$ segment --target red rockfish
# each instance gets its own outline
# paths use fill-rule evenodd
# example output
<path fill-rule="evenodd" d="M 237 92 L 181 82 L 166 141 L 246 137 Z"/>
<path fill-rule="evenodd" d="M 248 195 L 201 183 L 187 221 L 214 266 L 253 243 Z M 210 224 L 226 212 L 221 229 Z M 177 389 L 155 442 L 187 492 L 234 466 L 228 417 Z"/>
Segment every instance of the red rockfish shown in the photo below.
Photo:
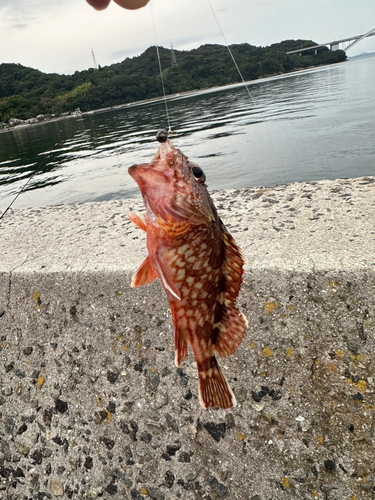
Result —
<path fill-rule="evenodd" d="M 135 287 L 148 284 L 159 276 L 170 304 L 175 334 L 175 361 L 177 368 L 186 357 L 189 342 L 194 353 L 199 373 L 199 399 L 203 408 L 216 407 L 227 409 L 236 404 L 235 397 L 218 365 L 215 355 L 225 357 L 233 354 L 243 340 L 247 326 L 247 320 L 234 303 L 241 287 L 244 262 L 239 249 L 219 217 L 205 185 L 205 176 L 200 167 L 193 163 L 179 150 L 174 148 L 166 133 L 162 130 L 157 136 L 160 143 L 159 150 L 149 164 L 138 164 L 129 168 L 129 173 L 139 186 L 146 210 L 145 221 L 135 214 L 130 214 L 129 218 L 146 233 L 148 255 L 135 274 L 131 286 Z"/>

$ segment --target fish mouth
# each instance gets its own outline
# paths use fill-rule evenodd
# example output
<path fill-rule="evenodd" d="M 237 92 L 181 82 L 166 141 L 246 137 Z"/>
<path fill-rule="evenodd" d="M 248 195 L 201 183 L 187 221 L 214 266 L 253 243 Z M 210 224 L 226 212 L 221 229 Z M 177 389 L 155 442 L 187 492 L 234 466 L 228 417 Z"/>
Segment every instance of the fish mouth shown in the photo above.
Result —
<path fill-rule="evenodd" d="M 163 143 L 162 141 L 157 151 L 150 163 L 138 164 L 133 165 L 128 168 L 128 173 L 138 183 L 137 179 L 142 178 L 151 182 L 162 182 L 162 177 L 170 183 L 171 177 L 171 172 L 175 163 L 174 160 L 176 150 L 170 140 L 166 139 Z"/>
<path fill-rule="evenodd" d="M 174 198 L 174 192 L 171 186 L 170 172 L 164 170 L 166 169 L 161 170 L 157 168 L 157 164 L 152 163 L 150 164 L 139 164 L 129 167 L 128 172 L 138 185 L 143 198 L 151 200 L 165 199 Z"/>
<path fill-rule="evenodd" d="M 139 182 L 143 180 L 144 181 L 150 177 L 150 172 L 152 169 L 153 165 L 147 164 L 135 164 L 128 168 L 128 172 L 131 177 L 139 184 Z"/>

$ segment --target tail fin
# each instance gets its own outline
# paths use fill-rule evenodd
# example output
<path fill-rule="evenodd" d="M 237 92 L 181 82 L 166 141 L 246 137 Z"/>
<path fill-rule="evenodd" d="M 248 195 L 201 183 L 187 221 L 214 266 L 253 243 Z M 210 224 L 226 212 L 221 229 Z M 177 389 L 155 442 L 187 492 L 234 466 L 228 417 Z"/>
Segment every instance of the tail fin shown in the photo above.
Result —
<path fill-rule="evenodd" d="M 236 405 L 236 399 L 225 378 L 214 356 L 198 363 L 199 384 L 199 399 L 200 403 L 203 408 L 214 407 L 218 407 L 222 409 L 228 409 Z"/>

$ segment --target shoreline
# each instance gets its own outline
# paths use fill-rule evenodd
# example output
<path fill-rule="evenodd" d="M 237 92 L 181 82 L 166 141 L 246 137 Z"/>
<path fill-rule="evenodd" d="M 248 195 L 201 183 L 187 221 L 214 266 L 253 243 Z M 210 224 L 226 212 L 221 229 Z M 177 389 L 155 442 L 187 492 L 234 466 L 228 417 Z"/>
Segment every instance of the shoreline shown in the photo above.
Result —
<path fill-rule="evenodd" d="M 193 90 L 167 95 L 165 100 L 170 101 L 178 99 L 183 99 L 203 94 L 224 91 L 233 88 L 237 88 L 245 86 L 250 86 L 269 81 L 291 77 L 297 73 L 307 72 L 321 69 L 328 68 L 334 64 L 341 64 L 349 61 L 348 59 L 337 63 L 323 65 L 311 66 L 301 69 L 295 69 L 287 73 L 283 73 L 260 77 L 255 80 L 251 80 L 244 82 L 233 83 L 222 86 L 209 87 L 197 90 Z M 14 125 L 7 128 L 1 128 L 0 132 L 8 132 L 13 130 L 26 128 L 34 125 L 38 125 L 55 122 L 63 119 L 72 118 L 76 119 L 88 115 L 103 113 L 128 108 L 140 106 L 157 104 L 164 101 L 164 96 L 158 97 L 111 106 L 88 111 L 84 111 L 77 115 L 60 116 L 54 118 L 33 123 Z"/>
<path fill-rule="evenodd" d="M 269 187 L 253 187 L 240 189 L 216 190 L 210 193 L 221 217 L 228 226 L 240 234 L 240 244 L 245 252 L 256 244 L 248 241 L 247 231 L 251 226 L 254 239 L 270 246 L 268 250 L 273 262 L 280 261 L 280 251 L 274 242 L 286 233 L 288 243 L 300 249 L 300 253 L 320 252 L 324 247 L 331 266 L 335 263 L 335 254 L 350 245 L 354 261 L 360 262 L 359 254 L 354 258 L 354 246 L 358 252 L 366 252 L 357 243 L 356 235 L 346 239 L 345 235 L 354 234 L 361 228 L 367 228 L 368 234 L 362 236 L 369 240 L 366 244 L 370 260 L 374 258 L 375 248 L 372 255 L 370 251 L 375 241 L 375 231 L 371 226 L 371 221 L 375 219 L 375 177 L 368 176 L 359 178 L 297 182 Z M 129 211 L 144 211 L 141 197 L 129 199 L 44 206 L 10 210 L 0 222 L 0 272 L 17 268 L 26 260 L 31 265 L 35 255 L 37 260 L 47 258 L 53 240 L 61 239 L 64 234 L 64 249 L 60 249 L 60 255 L 51 256 L 54 268 L 59 268 L 62 250 L 70 260 L 76 245 L 81 246 L 75 235 L 81 233 L 79 218 L 85 221 L 84 235 L 91 235 L 87 243 L 83 242 L 84 253 L 90 255 L 91 239 L 99 241 L 110 236 L 100 237 L 100 228 L 115 210 L 117 223 L 116 233 L 126 227 L 124 243 L 134 249 L 133 232 L 126 217 Z M 308 236 L 304 228 L 313 225 L 318 236 L 335 234 L 335 248 L 330 249 L 328 242 L 321 241 L 319 247 L 310 250 L 309 244 L 310 238 L 300 243 L 301 231 Z M 110 263 L 117 266 L 117 250 L 105 254 L 103 264 Z M 284 254 L 288 267 L 296 268 L 298 261 L 291 255 Z M 135 245 L 145 237 L 136 232 Z M 67 268 L 72 269 L 78 267 L 71 262 Z M 50 227 L 51 234 L 45 233 L 44 227 Z M 253 256 L 248 254 L 247 260 L 252 262 Z M 75 213 L 82 215 L 75 219 Z"/>

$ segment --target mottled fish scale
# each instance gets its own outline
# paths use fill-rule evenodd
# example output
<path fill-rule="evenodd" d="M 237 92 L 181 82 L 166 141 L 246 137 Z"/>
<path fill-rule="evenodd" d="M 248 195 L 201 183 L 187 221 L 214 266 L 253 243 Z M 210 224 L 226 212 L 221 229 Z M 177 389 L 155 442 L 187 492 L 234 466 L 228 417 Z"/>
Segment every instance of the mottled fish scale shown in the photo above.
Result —
<path fill-rule="evenodd" d="M 146 231 L 148 255 L 134 276 L 132 286 L 144 285 L 160 277 L 170 305 L 175 333 L 176 365 L 179 366 L 186 356 L 189 342 L 195 355 L 199 376 L 199 401 L 204 408 L 215 406 L 226 409 L 235 405 L 235 399 L 216 360 L 215 355 L 228 356 L 238 348 L 246 331 L 247 321 L 234 304 L 242 284 L 243 260 L 240 252 L 218 215 L 204 183 L 204 174 L 198 166 L 192 163 L 167 140 L 160 147 L 151 164 L 136 165 L 130 168 L 129 172 L 139 185 L 146 208 L 145 222 L 133 213 L 130 217 L 141 229 Z"/>

